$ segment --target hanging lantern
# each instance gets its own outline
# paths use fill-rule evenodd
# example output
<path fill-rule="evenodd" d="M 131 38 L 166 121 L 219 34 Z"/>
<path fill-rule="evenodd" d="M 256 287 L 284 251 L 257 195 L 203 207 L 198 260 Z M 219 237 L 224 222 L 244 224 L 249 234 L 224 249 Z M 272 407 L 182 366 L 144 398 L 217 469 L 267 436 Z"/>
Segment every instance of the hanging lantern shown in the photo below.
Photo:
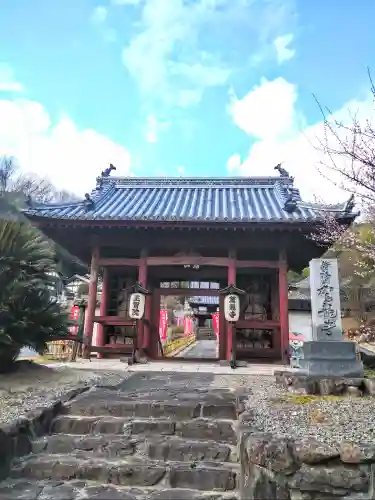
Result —
<path fill-rule="evenodd" d="M 240 300 L 238 295 L 234 294 L 228 294 L 224 299 L 224 313 L 225 319 L 229 322 L 234 322 L 238 321 L 240 312 Z"/>
<path fill-rule="evenodd" d="M 141 285 L 137 284 L 132 287 L 133 291 L 129 298 L 129 311 L 128 313 L 130 318 L 137 320 L 139 320 L 143 318 L 145 311 L 145 303 L 146 295 L 149 294 L 148 290 L 144 289 Z"/>
<path fill-rule="evenodd" d="M 219 291 L 220 294 L 224 295 L 224 316 L 227 321 L 233 323 L 239 321 L 240 311 L 240 300 L 239 295 L 243 295 L 245 292 L 237 288 L 230 284 L 229 286 Z"/>

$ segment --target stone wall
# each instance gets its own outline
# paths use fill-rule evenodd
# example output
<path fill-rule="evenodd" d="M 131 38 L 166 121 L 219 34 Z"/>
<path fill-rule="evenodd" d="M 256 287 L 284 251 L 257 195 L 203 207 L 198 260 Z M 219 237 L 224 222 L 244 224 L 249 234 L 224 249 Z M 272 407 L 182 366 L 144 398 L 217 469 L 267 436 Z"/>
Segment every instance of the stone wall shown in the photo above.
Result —
<path fill-rule="evenodd" d="M 52 422 L 61 411 L 64 404 L 90 388 L 88 385 L 69 391 L 63 395 L 56 401 L 50 401 L 44 406 L 29 412 L 23 417 L 9 424 L 0 425 L 0 480 L 4 479 L 9 476 L 11 462 L 13 458 L 24 456 L 31 452 L 32 440 L 49 433 Z"/>
<path fill-rule="evenodd" d="M 244 429 L 240 432 L 239 441 L 239 451 L 241 467 L 240 484 L 240 500 L 321 500 L 336 499 L 367 500 L 375 498 L 375 443 L 358 443 L 342 442 L 340 446 L 332 446 L 309 439 L 302 440 L 292 439 L 281 436 L 262 433 L 253 433 L 248 430 Z"/>
<path fill-rule="evenodd" d="M 301 394 L 324 395 L 349 396 L 368 396 L 375 397 L 375 378 L 334 377 L 321 377 L 306 375 L 302 375 L 285 371 L 275 371 L 275 379 L 277 384 L 285 388 L 289 392 Z"/>

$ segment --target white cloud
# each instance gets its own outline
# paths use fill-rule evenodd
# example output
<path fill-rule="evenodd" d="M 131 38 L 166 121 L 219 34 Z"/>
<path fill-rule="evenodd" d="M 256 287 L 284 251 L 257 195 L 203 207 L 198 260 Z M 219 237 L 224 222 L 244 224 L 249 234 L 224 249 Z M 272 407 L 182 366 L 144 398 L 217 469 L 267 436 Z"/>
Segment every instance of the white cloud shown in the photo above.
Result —
<path fill-rule="evenodd" d="M 262 140 L 281 138 L 289 135 L 294 129 L 296 125 L 296 114 L 295 105 L 297 98 L 297 92 L 295 86 L 284 79 L 280 77 L 270 82 L 263 78 L 260 85 L 255 87 L 246 95 L 241 100 L 233 95 L 229 107 L 229 111 L 235 124 L 249 135 Z"/>
<path fill-rule="evenodd" d="M 92 13 L 91 19 L 94 24 L 101 24 L 105 22 L 107 18 L 108 12 L 107 8 L 103 6 L 98 6 L 96 7 L 95 7 Z"/>
<path fill-rule="evenodd" d="M 137 33 L 123 51 L 123 61 L 129 72 L 138 83 L 143 94 L 152 100 L 160 100 L 165 104 L 183 107 L 195 105 L 201 100 L 206 89 L 226 84 L 232 72 L 241 69 L 247 63 L 249 56 L 244 47 L 242 38 L 251 43 L 253 53 L 272 42 L 280 31 L 282 24 L 284 32 L 285 19 L 291 19 L 286 5 L 290 3 L 286 0 L 281 3 L 273 0 L 271 9 L 267 2 L 240 0 L 196 0 L 192 2 L 181 0 L 145 0 L 142 6 L 141 19 L 136 23 Z M 120 0 L 115 0 L 116 3 L 125 3 Z"/>
<path fill-rule="evenodd" d="M 169 121 L 162 117 L 157 117 L 155 114 L 151 113 L 146 116 L 146 121 L 144 133 L 147 142 L 151 143 L 155 143 L 159 141 L 159 138 L 161 134 L 169 129 L 170 125 Z"/>
<path fill-rule="evenodd" d="M 342 180 L 332 169 L 325 167 L 320 163 L 331 165 L 329 159 L 321 150 L 321 144 L 325 144 L 326 132 L 323 121 L 301 128 L 298 123 L 299 115 L 296 110 L 297 90 L 293 85 L 284 81 L 286 84 L 269 86 L 269 82 L 265 82 L 268 99 L 261 99 L 255 103 L 254 95 L 248 94 L 244 99 L 236 102 L 236 113 L 232 113 L 234 122 L 255 140 L 246 159 L 235 169 L 238 174 L 245 175 L 275 175 L 274 166 L 283 161 L 283 166 L 295 179 L 295 185 L 300 189 L 303 199 L 312 200 L 317 197 L 328 203 L 333 203 L 345 200 L 349 195 L 339 187 Z M 344 104 L 342 108 L 333 113 L 334 119 L 345 122 L 351 123 L 351 112 L 358 112 L 357 117 L 363 121 L 373 116 L 373 101 L 370 97 L 361 101 L 354 100 Z M 284 96 L 282 111 L 276 108 L 272 114 L 272 104 Z M 335 146 L 333 137 L 327 136 L 330 146 Z M 263 88 L 258 88 L 253 92 L 258 92 L 258 98 L 262 93 Z M 260 124 L 256 120 L 256 116 L 260 117 Z M 284 135 L 283 126 L 288 133 Z M 334 161 L 343 161 L 340 157 Z M 284 89 L 284 93 L 280 93 L 280 89 Z M 253 115 L 256 109 L 258 115 Z M 256 104 L 251 106 L 248 102 Z"/>
<path fill-rule="evenodd" d="M 143 2 L 143 0 L 112 0 L 111 4 L 112 3 L 114 5 L 137 5 Z"/>
<path fill-rule="evenodd" d="M 149 115 L 146 119 L 146 131 L 145 133 L 147 142 L 151 143 L 155 143 L 158 141 L 157 130 L 157 121 L 155 115 Z"/>
<path fill-rule="evenodd" d="M 5 63 L 0 63 L 0 92 L 13 92 L 18 93 L 23 91 L 24 89 L 23 85 L 16 80 L 13 69 L 9 65 Z"/>
<path fill-rule="evenodd" d="M 112 163 L 116 166 L 118 175 L 129 175 L 131 159 L 128 151 L 123 147 L 102 134 L 90 129 L 80 130 L 69 117 L 63 117 L 54 124 L 48 113 L 40 103 L 21 99 L 0 101 L 0 155 L 7 154 L 17 157 L 23 171 L 36 174 L 40 177 L 49 179 L 58 189 L 74 192 L 81 195 L 95 187 L 95 180 L 102 170 Z"/>
<path fill-rule="evenodd" d="M 177 166 L 177 171 L 179 175 L 183 175 L 185 171 L 185 170 L 183 166 L 179 166 L 178 168 Z"/>
<path fill-rule="evenodd" d="M 116 31 L 112 28 L 108 27 L 107 23 L 108 17 L 108 9 L 103 6 L 98 6 L 94 8 L 91 17 L 91 21 L 96 28 L 99 32 L 105 41 L 112 42 L 116 40 Z"/>
<path fill-rule="evenodd" d="M 288 60 L 292 59 L 295 55 L 296 51 L 288 47 L 292 42 L 294 38 L 293 34 L 290 33 L 285 35 L 277 37 L 274 42 L 274 46 L 276 51 L 277 59 L 278 63 L 280 64 Z"/>
<path fill-rule="evenodd" d="M 227 169 L 229 173 L 232 173 L 239 169 L 239 168 L 241 165 L 241 158 L 239 154 L 232 154 L 234 155 L 230 156 L 227 162 Z"/>

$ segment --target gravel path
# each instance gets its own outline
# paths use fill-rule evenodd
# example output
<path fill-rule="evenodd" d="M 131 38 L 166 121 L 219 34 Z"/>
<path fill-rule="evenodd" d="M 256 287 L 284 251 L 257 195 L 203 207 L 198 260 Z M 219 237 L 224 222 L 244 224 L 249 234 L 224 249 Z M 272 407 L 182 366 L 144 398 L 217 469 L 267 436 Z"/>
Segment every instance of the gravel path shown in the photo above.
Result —
<path fill-rule="evenodd" d="M 249 392 L 247 408 L 253 415 L 250 425 L 254 426 L 254 429 L 263 432 L 277 433 L 295 438 L 313 438 L 328 444 L 336 445 L 345 440 L 361 442 L 375 442 L 375 398 L 366 397 L 358 398 L 312 397 L 310 403 L 295 403 L 299 399 L 306 402 L 307 398 L 299 398 L 295 395 L 288 395 L 283 388 L 276 386 L 273 377 L 250 377 L 242 376 L 232 377 L 232 382 L 227 381 L 228 376 L 215 377 L 214 385 L 230 385 L 240 388 L 248 388 Z"/>
<path fill-rule="evenodd" d="M 105 385 L 116 385 L 131 375 L 131 373 L 121 372 L 109 372 L 73 369 L 66 367 L 53 368 L 40 365 L 29 365 L 25 363 L 24 367 L 20 370 L 14 373 L 5 375 L 0 375 L 0 424 L 9 422 L 20 417 L 29 411 L 44 405 L 46 401 L 58 399 L 62 394 L 78 386 L 87 385 L 91 386 L 96 384 Z"/>

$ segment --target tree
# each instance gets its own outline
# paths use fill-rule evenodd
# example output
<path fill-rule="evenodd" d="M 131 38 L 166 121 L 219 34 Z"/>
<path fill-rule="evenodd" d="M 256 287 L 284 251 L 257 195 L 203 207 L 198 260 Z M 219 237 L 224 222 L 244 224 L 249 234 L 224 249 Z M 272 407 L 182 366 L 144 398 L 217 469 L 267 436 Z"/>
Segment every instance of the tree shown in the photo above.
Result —
<path fill-rule="evenodd" d="M 52 183 L 45 179 L 39 178 L 35 175 L 22 173 L 19 165 L 16 159 L 11 156 L 0 157 L 0 193 L 12 193 L 20 196 L 20 202 L 25 198 L 30 197 L 36 201 L 43 202 L 76 200 L 76 196 L 66 191 L 60 191 L 55 188 Z"/>
<path fill-rule="evenodd" d="M 20 211 L 24 207 L 28 198 L 34 199 L 41 202 L 62 201 L 76 201 L 76 196 L 66 191 L 59 191 L 48 181 L 22 173 L 19 165 L 14 157 L 8 156 L 4 156 L 0 158 L 0 214 L 3 218 L 27 222 Z M 57 272 L 62 276 L 72 275 L 76 273 L 83 274 L 87 272 L 87 267 L 60 246 L 50 240 L 48 240 L 55 254 L 55 261 L 57 265 Z"/>
<path fill-rule="evenodd" d="M 354 257 L 353 250 L 356 250 L 352 272 L 361 277 L 372 277 L 375 269 L 375 128 L 370 119 L 359 112 L 350 111 L 346 117 L 340 118 L 334 115 L 328 108 L 324 107 L 317 101 L 323 117 L 324 127 L 323 139 L 319 138 L 317 148 L 323 159 L 320 163 L 319 169 L 321 174 L 335 185 L 351 194 L 347 206 L 348 210 L 354 207 L 354 195 L 361 210 L 363 223 L 354 225 L 348 230 L 335 216 L 335 207 L 332 208 L 332 212 L 326 216 L 323 224 L 313 237 L 316 241 L 329 246 L 334 244 L 337 253 L 348 252 Z M 369 71 L 370 88 L 373 104 L 375 101 L 375 88 Z"/>
<path fill-rule="evenodd" d="M 69 324 L 68 315 L 53 298 L 51 294 L 56 266 L 54 260 L 54 256 L 51 246 L 41 233 L 24 222 L 0 219 L 0 371 L 6 371 L 10 370 L 22 347 L 27 346 L 42 354 L 46 350 L 46 343 L 55 335 L 62 337 L 67 334 Z"/>

